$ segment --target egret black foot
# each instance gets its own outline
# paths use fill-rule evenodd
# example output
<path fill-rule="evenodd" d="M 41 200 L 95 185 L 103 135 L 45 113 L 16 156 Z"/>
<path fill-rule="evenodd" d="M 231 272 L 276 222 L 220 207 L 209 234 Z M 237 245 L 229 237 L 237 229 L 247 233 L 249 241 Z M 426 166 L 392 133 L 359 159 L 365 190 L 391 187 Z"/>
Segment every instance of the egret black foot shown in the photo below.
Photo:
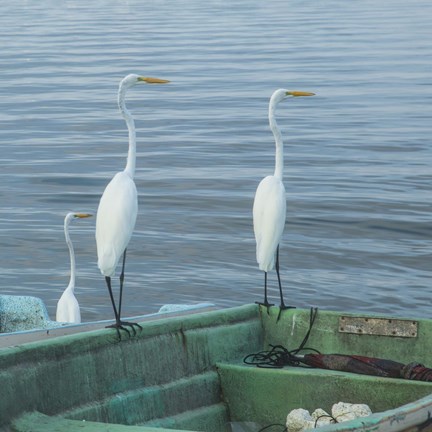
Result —
<path fill-rule="evenodd" d="M 279 321 L 283 310 L 292 309 L 297 307 L 293 306 L 286 306 L 285 304 L 281 304 L 279 307 L 279 311 L 277 319 L 277 323 Z"/>
<path fill-rule="evenodd" d="M 130 327 L 133 331 L 133 334 L 136 335 L 136 332 L 135 327 L 136 327 L 141 330 L 142 330 L 142 326 L 141 326 L 137 323 L 129 322 L 125 321 L 121 321 L 121 325 L 124 326 Z"/>
<path fill-rule="evenodd" d="M 107 328 L 115 328 L 119 337 L 119 339 L 121 339 L 121 335 L 120 330 L 121 330 L 125 331 L 128 335 L 130 338 L 131 334 L 128 328 L 129 326 L 132 330 L 135 337 L 136 333 L 135 327 L 138 327 L 139 329 L 143 329 L 142 328 L 139 324 L 125 321 L 119 321 L 115 323 L 106 327 Z"/>
<path fill-rule="evenodd" d="M 267 313 L 269 314 L 270 307 L 275 305 L 268 302 L 269 301 L 265 301 L 263 302 L 254 302 L 257 304 L 261 306 L 263 306 L 267 308 Z"/>

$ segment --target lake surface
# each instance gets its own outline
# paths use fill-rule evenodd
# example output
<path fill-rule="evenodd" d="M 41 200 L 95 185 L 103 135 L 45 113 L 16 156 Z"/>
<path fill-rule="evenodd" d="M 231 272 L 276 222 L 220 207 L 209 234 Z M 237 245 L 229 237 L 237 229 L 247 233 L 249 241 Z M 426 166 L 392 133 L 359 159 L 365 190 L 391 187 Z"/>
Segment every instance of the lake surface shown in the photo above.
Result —
<path fill-rule="evenodd" d="M 299 307 L 395 314 L 410 317 L 430 317 L 432 289 L 432 43 L 432 4 L 429 0 L 357 1 L 235 1 L 96 0 L 34 1 L 19 0 L 1 3 L 0 100 L 0 251 L 1 293 L 41 296 L 54 319 L 56 303 L 69 280 L 69 257 L 63 234 L 63 218 L 68 211 L 96 211 L 101 194 L 111 177 L 126 166 L 127 131 L 116 104 L 119 79 L 132 72 L 171 80 L 166 86 L 138 86 L 129 91 L 128 106 L 136 119 L 138 152 L 136 178 L 140 207 L 135 231 L 128 249 L 123 316 L 155 312 L 165 303 L 212 302 L 224 308 L 263 299 L 263 276 L 256 264 L 251 211 L 255 190 L 261 178 L 274 172 L 274 142 L 267 120 L 268 98 L 277 87 L 315 92 L 316 97 L 289 99 L 276 111 L 285 142 L 285 185 L 287 192 L 287 218 L 281 251 L 281 272 L 287 303 Z M 81 305 L 83 320 L 109 319 L 113 315 L 105 283 L 97 268 L 93 218 L 78 221 L 70 228 L 77 261 L 77 297 Z M 279 303 L 275 272 L 269 275 L 271 300 Z"/>

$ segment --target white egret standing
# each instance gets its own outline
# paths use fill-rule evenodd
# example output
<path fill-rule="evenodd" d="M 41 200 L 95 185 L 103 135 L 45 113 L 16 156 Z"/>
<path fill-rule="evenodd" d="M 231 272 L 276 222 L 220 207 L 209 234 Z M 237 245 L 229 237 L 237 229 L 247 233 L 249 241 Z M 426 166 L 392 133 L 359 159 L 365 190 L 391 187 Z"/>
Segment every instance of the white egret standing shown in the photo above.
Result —
<path fill-rule="evenodd" d="M 69 248 L 71 269 L 70 276 L 70 281 L 68 286 L 63 293 L 57 304 L 56 317 L 56 321 L 60 322 L 81 323 L 81 317 L 79 304 L 74 294 L 75 284 L 75 256 L 72 242 L 69 235 L 69 225 L 71 221 L 80 218 L 86 218 L 92 216 L 91 214 L 83 213 L 77 213 L 69 212 L 64 219 L 64 231 L 66 242 Z"/>
<path fill-rule="evenodd" d="M 157 84 L 163 84 L 169 81 L 156 78 L 144 77 L 133 74 L 129 74 L 120 83 L 118 93 L 118 105 L 121 113 L 126 122 L 129 134 L 129 147 L 126 166 L 124 170 L 116 174 L 107 186 L 101 198 L 97 212 L 96 229 L 96 237 L 98 260 L 98 267 L 105 278 L 115 316 L 115 324 L 107 327 L 116 328 L 120 338 L 119 328 L 129 333 L 125 326 L 130 326 L 135 333 L 134 326 L 140 325 L 121 320 L 121 313 L 126 251 L 129 242 L 135 225 L 138 207 L 137 192 L 134 180 L 136 157 L 136 138 L 134 121 L 125 104 L 125 98 L 127 90 L 138 83 Z M 118 262 L 123 254 L 122 267 L 120 278 L 120 287 L 118 309 L 115 302 L 111 285 L 111 278 L 115 273 Z"/>
<path fill-rule="evenodd" d="M 278 320 L 282 310 L 293 307 L 285 305 L 283 297 L 279 267 L 279 248 L 285 224 L 286 212 L 286 198 L 283 180 L 284 157 L 282 136 L 277 124 L 275 117 L 275 111 L 279 102 L 289 97 L 310 96 L 314 95 L 314 93 L 296 91 L 289 91 L 285 89 L 277 89 L 270 98 L 269 107 L 269 121 L 270 127 L 275 139 L 276 148 L 275 161 L 275 169 L 274 174 L 266 177 L 261 181 L 256 191 L 253 208 L 253 217 L 254 231 L 256 242 L 256 257 L 260 270 L 264 271 L 264 301 L 258 304 L 266 306 L 267 310 L 273 305 L 268 302 L 267 293 L 267 273 L 271 270 L 275 268 L 277 273 L 280 296 L 280 308 Z"/>

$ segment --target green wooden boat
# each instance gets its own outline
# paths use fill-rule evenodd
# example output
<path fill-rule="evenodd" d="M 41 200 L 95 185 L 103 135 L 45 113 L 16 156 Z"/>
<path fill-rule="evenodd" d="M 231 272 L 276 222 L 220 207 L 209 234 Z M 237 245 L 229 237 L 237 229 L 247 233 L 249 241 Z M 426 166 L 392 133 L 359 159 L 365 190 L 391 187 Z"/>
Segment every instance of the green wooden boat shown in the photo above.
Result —
<path fill-rule="evenodd" d="M 161 432 L 165 429 L 217 432 L 229 431 L 232 425 L 253 423 L 258 428 L 273 424 L 284 424 L 289 411 L 298 408 L 313 410 L 319 407 L 327 410 L 338 401 L 369 404 L 373 415 L 346 422 L 324 426 L 320 431 L 423 431 L 432 429 L 432 384 L 428 382 L 372 376 L 334 370 L 288 366 L 279 369 L 251 366 L 243 362 L 244 357 L 278 344 L 293 350 L 299 346 L 310 328 L 311 314 L 309 310 L 291 309 L 284 312 L 277 323 L 278 308 L 271 308 L 270 313 L 254 304 L 229 309 L 200 311 L 166 318 L 154 317 L 142 322 L 142 330 L 129 338 L 125 334 L 120 342 L 115 331 L 103 328 L 87 331 L 85 326 L 76 327 L 76 333 L 58 337 L 52 332 L 40 331 L 34 341 L 0 348 L 0 430 L 20 432 L 59 431 Z M 307 345 L 327 354 L 335 353 L 385 358 L 406 364 L 416 362 L 430 365 L 432 320 L 398 320 L 386 317 L 366 317 L 319 310 L 311 330 Z"/>

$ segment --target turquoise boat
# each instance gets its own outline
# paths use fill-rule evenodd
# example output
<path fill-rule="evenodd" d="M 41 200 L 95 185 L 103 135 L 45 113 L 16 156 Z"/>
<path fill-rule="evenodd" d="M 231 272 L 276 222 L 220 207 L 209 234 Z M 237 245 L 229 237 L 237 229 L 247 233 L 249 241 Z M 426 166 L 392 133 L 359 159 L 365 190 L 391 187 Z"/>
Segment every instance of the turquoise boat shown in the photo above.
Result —
<path fill-rule="evenodd" d="M 11 333 L 0 350 L 0 431 L 31 432 L 69 431 L 144 432 L 162 432 L 166 429 L 211 432 L 235 431 L 238 426 L 253 424 L 256 431 L 273 424 L 281 425 L 266 430 L 283 432 L 287 415 L 292 409 L 302 408 L 312 411 L 319 407 L 328 411 L 335 402 L 368 403 L 373 415 L 321 427 L 320 431 L 432 431 L 432 383 L 408 379 L 360 374 L 346 371 L 288 365 L 280 368 L 259 367 L 243 362 L 247 355 L 269 350 L 273 346 L 282 346 L 290 350 L 299 348 L 309 331 L 307 345 L 324 354 L 356 355 L 387 359 L 407 365 L 416 362 L 431 366 L 432 321 L 352 314 L 319 310 L 311 327 L 312 310 L 290 309 L 283 312 L 278 322 L 278 308 L 266 309 L 253 304 L 239 307 L 218 310 L 209 308 L 170 315 L 149 317 L 141 321 L 142 330 L 129 337 L 124 333 L 120 341 L 115 330 L 90 325 L 72 326 L 67 329 L 42 330 L 15 337 Z"/>

